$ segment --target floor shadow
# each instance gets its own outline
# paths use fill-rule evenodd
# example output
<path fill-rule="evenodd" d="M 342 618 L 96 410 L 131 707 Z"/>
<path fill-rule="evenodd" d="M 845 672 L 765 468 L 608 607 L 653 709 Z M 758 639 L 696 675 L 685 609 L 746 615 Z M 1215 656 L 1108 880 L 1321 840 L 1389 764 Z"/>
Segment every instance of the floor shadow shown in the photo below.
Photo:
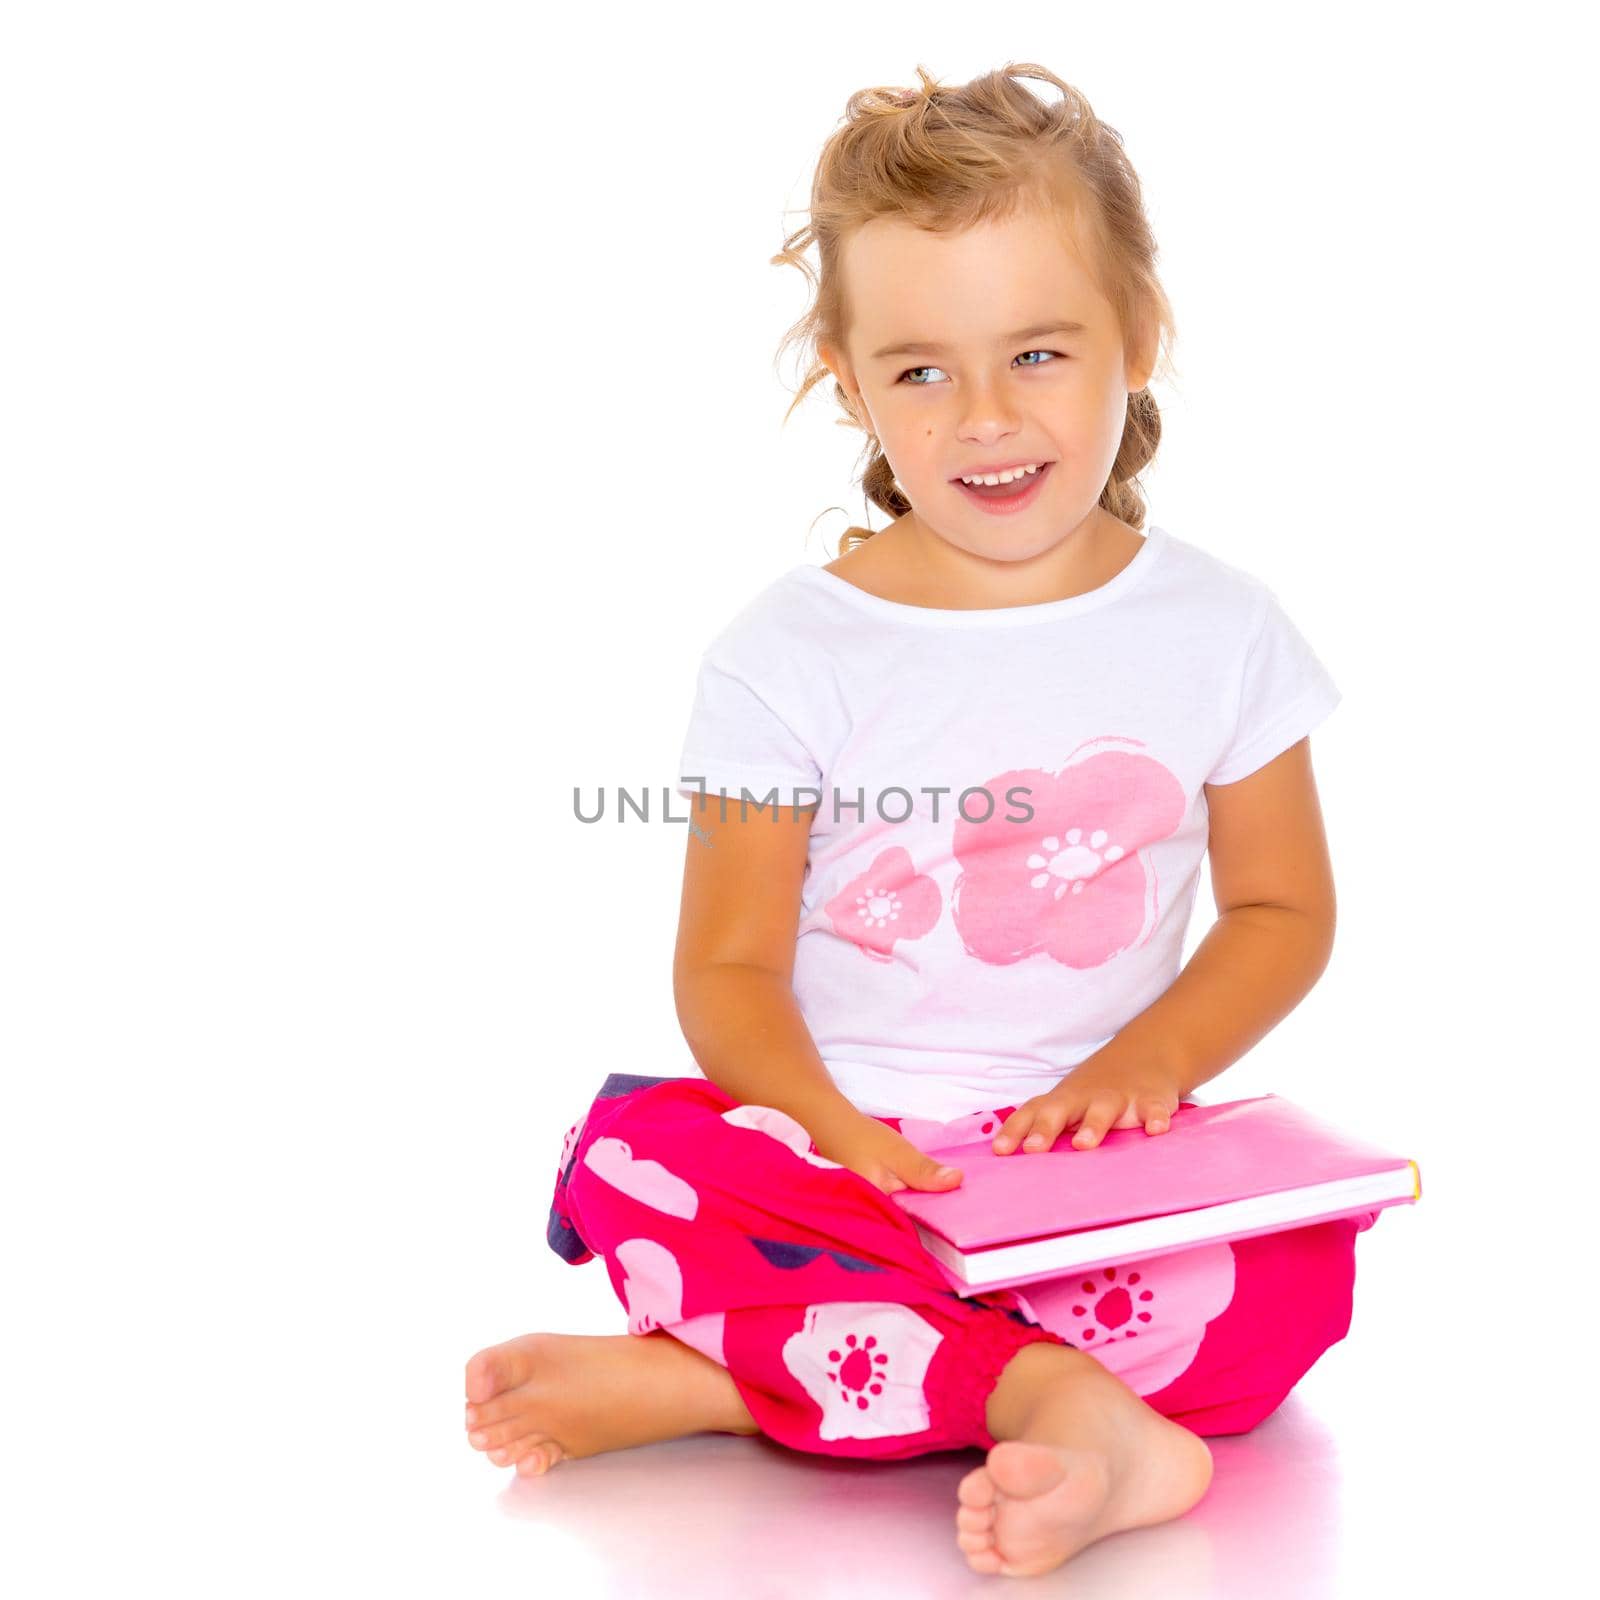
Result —
<path fill-rule="evenodd" d="M 955 1542 L 956 1484 L 984 1458 L 976 1448 L 879 1464 L 795 1452 L 764 1438 L 706 1435 L 563 1464 L 539 1479 L 512 1479 L 499 1501 L 506 1516 L 559 1528 L 564 1540 L 581 1543 L 601 1579 L 599 1593 L 667 1600 L 719 1591 L 737 1573 L 740 1591 L 756 1600 L 912 1592 L 929 1599 L 993 1593 L 993 1579 L 971 1572 Z M 1218 1469 L 1205 1499 L 1182 1519 L 1103 1540 L 1068 1563 L 1074 1599 L 1163 1600 L 1331 1600 L 1337 1589 L 1339 1486 L 1336 1449 L 1326 1428 L 1294 1395 L 1250 1434 L 1210 1440 Z"/>

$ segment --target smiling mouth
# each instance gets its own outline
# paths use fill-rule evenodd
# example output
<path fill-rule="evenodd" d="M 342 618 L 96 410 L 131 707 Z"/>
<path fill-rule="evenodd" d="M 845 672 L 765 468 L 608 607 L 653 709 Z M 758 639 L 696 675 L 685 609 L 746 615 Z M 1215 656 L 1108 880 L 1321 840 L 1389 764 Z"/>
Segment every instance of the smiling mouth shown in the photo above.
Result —
<path fill-rule="evenodd" d="M 1052 460 L 1040 463 L 1037 471 L 1025 474 L 1005 484 L 991 485 L 980 483 L 966 483 L 959 477 L 951 480 L 955 487 L 979 499 L 992 500 L 1009 500 L 1018 498 L 1029 493 L 1040 485 L 1053 466 Z"/>

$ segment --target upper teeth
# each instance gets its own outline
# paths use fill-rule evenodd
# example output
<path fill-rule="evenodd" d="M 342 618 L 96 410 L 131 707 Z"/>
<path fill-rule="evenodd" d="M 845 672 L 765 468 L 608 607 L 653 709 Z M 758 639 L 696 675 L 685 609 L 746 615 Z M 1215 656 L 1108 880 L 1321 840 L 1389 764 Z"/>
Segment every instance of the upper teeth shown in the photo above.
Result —
<path fill-rule="evenodd" d="M 997 485 L 1011 482 L 1025 475 L 1037 472 L 1042 464 L 1032 463 L 996 474 L 989 474 L 972 477 L 962 477 L 960 481 L 971 484 L 980 483 L 988 485 Z"/>

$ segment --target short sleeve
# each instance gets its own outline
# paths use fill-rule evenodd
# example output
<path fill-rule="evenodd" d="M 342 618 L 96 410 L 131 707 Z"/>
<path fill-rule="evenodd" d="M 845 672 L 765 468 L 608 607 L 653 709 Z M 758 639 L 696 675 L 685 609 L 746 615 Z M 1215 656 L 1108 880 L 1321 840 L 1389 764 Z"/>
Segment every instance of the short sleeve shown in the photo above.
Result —
<path fill-rule="evenodd" d="M 1334 680 L 1270 590 L 1264 590 L 1260 619 L 1243 662 L 1231 734 L 1205 782 L 1217 786 L 1243 779 L 1304 738 L 1334 710 L 1343 697 Z"/>
<path fill-rule="evenodd" d="M 779 710 L 780 685 L 755 683 L 754 675 L 711 651 L 701 660 L 692 710 L 676 771 L 676 792 L 687 796 L 722 791 L 737 799 L 745 788 L 758 800 L 777 788 L 779 804 L 792 804 L 796 789 L 820 790 L 821 767 L 794 724 L 800 719 L 795 706 Z"/>

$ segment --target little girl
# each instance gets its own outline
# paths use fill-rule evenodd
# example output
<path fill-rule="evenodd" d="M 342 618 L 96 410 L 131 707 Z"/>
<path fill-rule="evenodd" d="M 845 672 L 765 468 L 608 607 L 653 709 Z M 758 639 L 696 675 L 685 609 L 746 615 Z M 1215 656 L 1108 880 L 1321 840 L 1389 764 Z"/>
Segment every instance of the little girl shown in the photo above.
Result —
<path fill-rule="evenodd" d="M 893 520 L 884 530 L 851 529 L 839 560 L 792 568 L 755 597 L 705 652 L 679 771 L 692 810 L 674 974 L 678 1017 L 703 1079 L 612 1074 L 565 1138 L 550 1215 L 549 1244 L 574 1265 L 599 1255 L 629 1316 L 627 1336 L 532 1335 L 479 1352 L 466 1367 L 470 1442 L 529 1476 L 561 1460 L 698 1431 L 762 1434 L 800 1451 L 883 1460 L 978 1445 L 988 1458 L 960 1482 L 955 1540 L 976 1572 L 1037 1575 L 1108 1533 L 1180 1516 L 1205 1494 L 1213 1464 L 1203 1437 L 1252 1429 L 1350 1325 L 1355 1237 L 1373 1214 L 962 1297 L 951 1290 L 891 1193 L 960 1184 L 925 1152 L 987 1135 L 1002 1155 L 1069 1145 L 1085 1162 L 1110 1128 L 1160 1136 L 1183 1101 L 1261 1039 L 1313 986 L 1331 954 L 1336 904 L 1307 739 L 1341 695 L 1268 586 L 1145 520 L 1134 476 L 1153 456 L 1161 430 L 1148 383 L 1172 324 L 1136 173 L 1083 97 L 1042 67 L 1013 65 L 958 88 L 858 92 L 818 161 L 809 223 L 775 260 L 818 244 L 817 299 L 797 327 L 818 356 L 795 402 L 824 377 L 870 442 L 865 494 Z M 1182 944 L 1207 847 L 1219 919 L 1180 975 Z"/>

